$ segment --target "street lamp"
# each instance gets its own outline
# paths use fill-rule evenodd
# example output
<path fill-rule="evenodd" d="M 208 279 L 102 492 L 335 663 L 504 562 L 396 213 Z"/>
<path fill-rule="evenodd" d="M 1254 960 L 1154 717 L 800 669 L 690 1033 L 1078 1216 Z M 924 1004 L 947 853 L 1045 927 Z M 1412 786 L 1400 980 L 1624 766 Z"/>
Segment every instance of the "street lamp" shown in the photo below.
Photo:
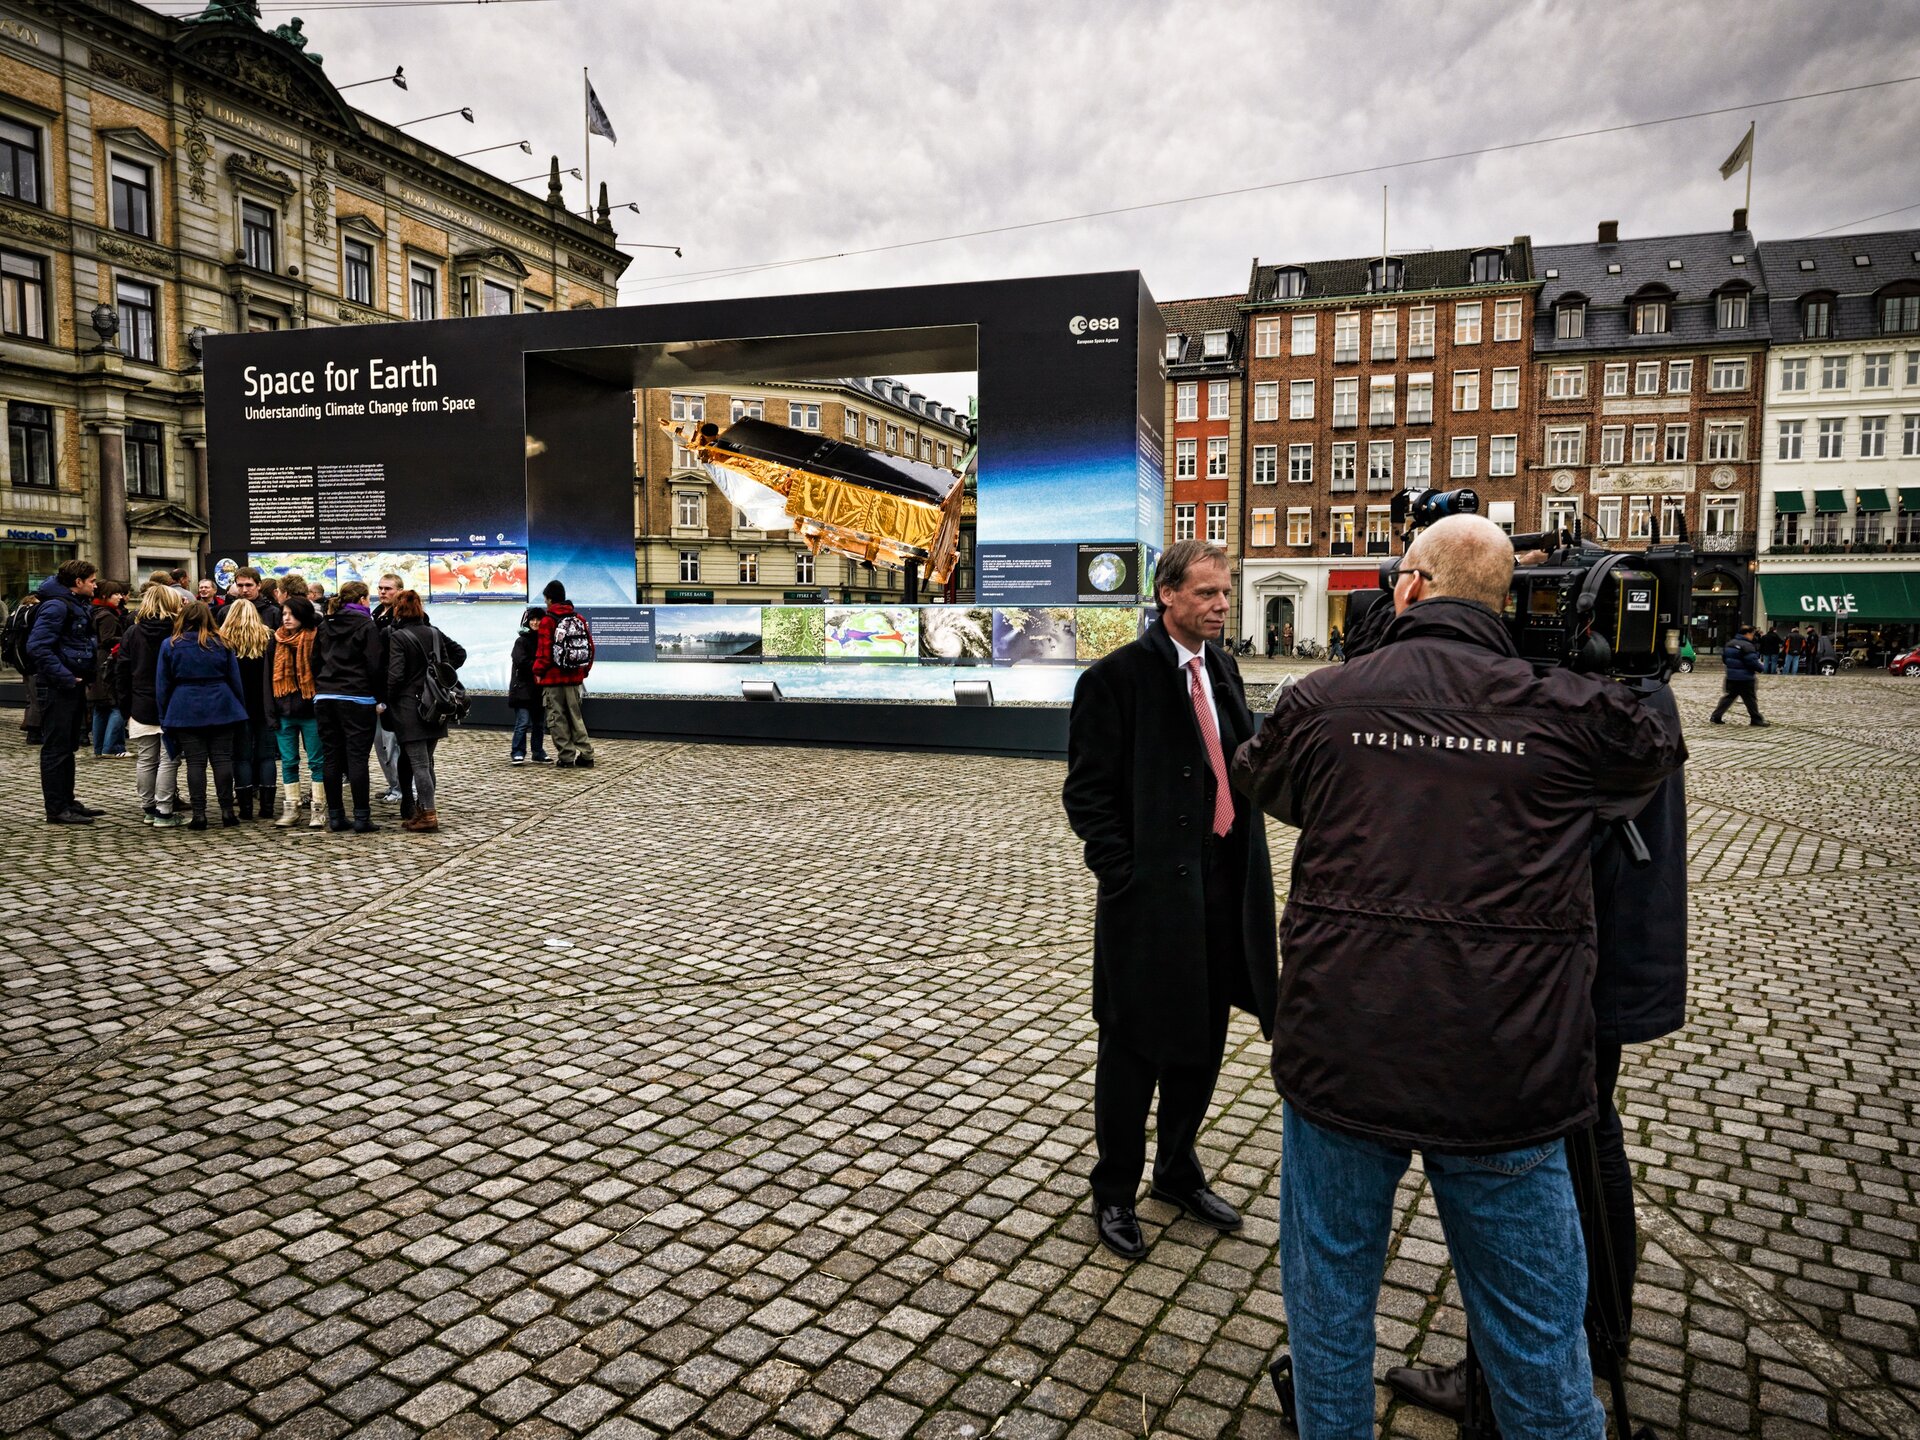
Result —
<path fill-rule="evenodd" d="M 526 183 L 535 180 L 549 178 L 549 172 L 538 172 L 538 174 L 506 182 L 513 184 Z M 576 167 L 571 167 L 559 173 L 578 179 L 582 178 L 580 169 Z"/>
<path fill-rule="evenodd" d="M 395 72 L 389 76 L 380 76 L 365 80 L 335 87 L 339 91 L 369 84 L 391 82 L 404 91 L 408 89 L 403 66 L 396 66 Z"/>
<path fill-rule="evenodd" d="M 467 106 L 454 109 L 419 118 L 398 124 L 394 128 L 398 129 L 457 114 L 469 123 L 475 123 L 473 111 Z"/>
<path fill-rule="evenodd" d="M 527 139 L 514 142 L 507 142 L 466 152 L 458 152 L 451 158 L 463 158 L 505 148 L 517 148 L 530 156 L 533 152 Z"/>

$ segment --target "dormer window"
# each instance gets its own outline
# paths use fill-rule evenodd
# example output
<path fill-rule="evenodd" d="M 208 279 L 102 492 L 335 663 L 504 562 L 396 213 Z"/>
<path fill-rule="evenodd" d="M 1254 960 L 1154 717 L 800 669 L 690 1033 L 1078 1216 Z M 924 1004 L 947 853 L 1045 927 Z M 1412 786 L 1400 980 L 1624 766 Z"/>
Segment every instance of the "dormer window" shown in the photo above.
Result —
<path fill-rule="evenodd" d="M 1804 258 L 1798 261 L 1798 268 L 1804 272 L 1810 272 L 1816 269 L 1816 262 L 1812 259 L 1808 258 Z"/>
<path fill-rule="evenodd" d="M 1669 332 L 1672 292 L 1662 287 L 1648 287 L 1635 295 L 1630 302 L 1631 323 L 1632 333 L 1639 335 L 1665 334 Z"/>
<path fill-rule="evenodd" d="M 1920 332 L 1920 282 L 1902 281 L 1883 290 L 1877 298 L 1880 331 L 1884 334 L 1904 334 Z"/>
<path fill-rule="evenodd" d="M 1719 330 L 1746 329 L 1749 323 L 1749 292 L 1743 286 L 1724 289 L 1716 295 L 1716 325 Z"/>
<path fill-rule="evenodd" d="M 1555 306 L 1555 338 L 1565 340 L 1583 338 L 1586 301 L 1584 297 L 1571 296 L 1562 298 Z"/>
<path fill-rule="evenodd" d="M 1177 363 L 1181 357 L 1184 341 L 1184 336 L 1178 333 L 1171 333 L 1167 336 L 1166 347 L 1166 360 L 1170 363 Z"/>
<path fill-rule="evenodd" d="M 1617 275 L 1622 273 L 1622 266 L 1617 262 L 1611 262 L 1606 268 L 1606 273 L 1610 275 Z"/>
<path fill-rule="evenodd" d="M 1401 291 L 1404 284 L 1404 262 L 1396 258 L 1384 258 L 1370 261 L 1368 267 L 1368 290 L 1374 293 Z"/>
<path fill-rule="evenodd" d="M 1854 265 L 1859 268 L 1867 268 L 1871 266 L 1872 262 L 1870 255 L 1862 254 L 1858 254 L 1852 257 Z"/>
<path fill-rule="evenodd" d="M 1224 359 L 1227 355 L 1228 345 L 1228 336 L 1225 330 L 1206 332 L 1203 338 L 1203 354 L 1205 359 L 1212 360 Z"/>
<path fill-rule="evenodd" d="M 1802 338 L 1809 339 L 1826 338 L 1832 335 L 1832 295 L 1828 292 L 1819 292 L 1801 297 L 1800 307 Z"/>
<path fill-rule="evenodd" d="M 1671 271 L 1678 271 L 1683 269 L 1683 261 L 1676 258 L 1667 260 L 1667 268 Z"/>
<path fill-rule="evenodd" d="M 1474 252 L 1470 262 L 1470 282 L 1477 284 L 1498 282 L 1506 278 L 1505 253 L 1497 248 Z"/>
<path fill-rule="evenodd" d="M 1275 279 L 1274 299 L 1295 299 L 1304 297 L 1306 293 L 1306 273 L 1301 267 L 1285 267 L 1276 272 Z"/>

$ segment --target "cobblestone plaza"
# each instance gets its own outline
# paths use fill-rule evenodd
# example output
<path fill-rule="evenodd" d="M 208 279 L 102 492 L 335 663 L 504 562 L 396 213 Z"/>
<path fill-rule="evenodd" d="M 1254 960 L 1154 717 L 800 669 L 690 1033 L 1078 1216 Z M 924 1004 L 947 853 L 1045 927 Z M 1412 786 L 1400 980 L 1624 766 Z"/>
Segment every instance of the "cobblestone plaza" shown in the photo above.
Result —
<path fill-rule="evenodd" d="M 607 741 L 591 772 L 508 768 L 503 735 L 460 733 L 443 748 L 441 835 L 149 831 L 137 823 L 130 763 L 81 759 L 81 798 L 114 811 L 91 829 L 45 827 L 15 711 L 0 731 L 0 915 L 0 1436 L 636 1437 L 1281 1435 L 1265 1366 L 1287 1337 L 1274 1256 L 1280 1117 L 1257 1028 L 1238 1016 L 1201 1158 L 1247 1226 L 1225 1238 L 1143 1201 L 1149 1257 L 1127 1266 L 1098 1246 L 1087 1210 L 1094 1038 L 1089 992 L 1093 886 L 1059 810 L 1060 763 Z M 1637 1406 L 1666 1436 L 1920 1436 L 1920 984 L 1920 683 L 1877 676 L 1761 681 L 1773 729 L 1707 728 L 1718 670 L 1677 683 L 1692 749 L 1692 1023 L 1679 1035 L 1629 1051 L 1621 1096 L 1645 1239 L 1631 1376 Z M 1459 1357 L 1465 1323 L 1418 1167 L 1407 1182 L 1379 1314 L 1379 1366 Z M 1386 1433 L 1442 1436 L 1453 1427 L 1385 1402 Z M 1270 829 L 1282 884 L 1292 832 Z"/>

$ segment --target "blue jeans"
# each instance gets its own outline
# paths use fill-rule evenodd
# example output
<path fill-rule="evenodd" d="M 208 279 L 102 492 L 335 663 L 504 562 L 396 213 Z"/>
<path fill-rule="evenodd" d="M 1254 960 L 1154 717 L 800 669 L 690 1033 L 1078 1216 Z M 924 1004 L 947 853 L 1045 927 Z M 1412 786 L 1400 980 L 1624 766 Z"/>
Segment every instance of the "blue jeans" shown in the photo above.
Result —
<path fill-rule="evenodd" d="M 1789 655 L 1785 658 L 1785 674 L 1796 675 L 1800 673 L 1802 657 L 1798 655 Z"/>
<path fill-rule="evenodd" d="M 1422 1155 L 1466 1305 L 1472 1341 L 1483 1365 L 1502 1434 L 1536 1440 L 1597 1440 L 1604 1435 L 1604 1412 L 1595 1398 L 1583 1320 L 1587 1294 L 1586 1253 L 1563 1143 L 1558 1142 L 1487 1156 Z M 1395 1209 L 1395 1186 L 1410 1164 L 1410 1151 L 1317 1127 L 1288 1105 L 1284 1107 L 1280 1189 L 1280 1258 L 1301 1440 L 1370 1440 L 1374 1433 L 1375 1315 Z"/>
<path fill-rule="evenodd" d="M 528 754 L 528 742 L 531 738 L 533 759 L 544 759 L 546 754 L 545 743 L 544 710 L 541 705 L 530 707 L 515 707 L 515 718 L 511 741 L 510 756 L 523 757 Z"/>
<path fill-rule="evenodd" d="M 92 727 L 92 745 L 94 755 L 124 752 L 126 748 L 127 728 L 124 713 L 119 709 L 96 705 L 93 710 Z"/>

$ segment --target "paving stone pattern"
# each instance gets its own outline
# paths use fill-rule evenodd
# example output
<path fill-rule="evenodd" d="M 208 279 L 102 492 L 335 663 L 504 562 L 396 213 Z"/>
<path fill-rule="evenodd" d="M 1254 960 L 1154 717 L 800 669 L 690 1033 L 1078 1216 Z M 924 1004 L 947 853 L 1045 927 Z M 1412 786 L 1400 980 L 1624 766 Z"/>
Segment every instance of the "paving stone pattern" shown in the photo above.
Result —
<path fill-rule="evenodd" d="M 506 767 L 501 736 L 460 734 L 443 751 L 441 835 L 149 831 L 137 824 L 126 763 L 82 760 L 82 794 L 115 812 L 87 831 L 40 825 L 33 761 L 9 715 L 0 736 L 0 934 L 0 1435 L 23 1437 L 813 1437 L 1269 1436 L 1284 1433 L 1263 1368 L 1287 1337 L 1274 1257 L 1279 1115 L 1256 1028 L 1237 1019 L 1202 1158 L 1248 1225 L 1224 1238 L 1144 1201 L 1151 1254 L 1128 1267 L 1098 1247 L 1085 1211 L 1094 1039 L 1087 994 L 1092 888 L 1058 810 L 1058 763 L 609 742 L 592 772 Z M 1632 1395 L 1664 1435 L 1920 1436 L 1919 1078 L 1920 683 L 1868 676 L 1762 682 L 1773 729 L 1707 728 L 1716 675 L 1679 682 L 1691 743 L 1693 1020 L 1681 1034 L 1630 1052 L 1622 1097 L 1644 1217 Z M 1406 1181 L 1379 1311 L 1379 1365 L 1458 1358 L 1466 1330 L 1436 1213 L 1417 1166 Z M 1386 1434 L 1447 1435 L 1452 1429 L 1380 1397 Z M 1292 832 L 1270 829 L 1283 886 Z"/>

